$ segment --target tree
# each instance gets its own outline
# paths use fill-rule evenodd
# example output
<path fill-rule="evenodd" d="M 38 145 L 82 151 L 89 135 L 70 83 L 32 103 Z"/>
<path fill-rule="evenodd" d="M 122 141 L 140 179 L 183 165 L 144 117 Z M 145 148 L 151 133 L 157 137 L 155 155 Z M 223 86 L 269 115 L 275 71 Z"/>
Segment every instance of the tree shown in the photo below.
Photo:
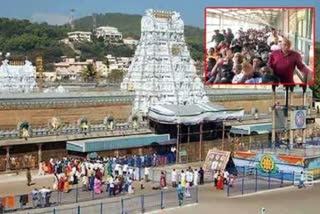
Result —
<path fill-rule="evenodd" d="M 123 80 L 124 72 L 122 70 L 116 69 L 112 69 L 107 78 L 108 81 L 111 82 L 119 83 Z"/>
<path fill-rule="evenodd" d="M 89 64 L 82 70 L 81 74 L 81 78 L 82 77 L 84 81 L 88 82 L 89 81 L 94 81 L 97 77 L 98 73 L 94 65 L 93 64 Z"/>

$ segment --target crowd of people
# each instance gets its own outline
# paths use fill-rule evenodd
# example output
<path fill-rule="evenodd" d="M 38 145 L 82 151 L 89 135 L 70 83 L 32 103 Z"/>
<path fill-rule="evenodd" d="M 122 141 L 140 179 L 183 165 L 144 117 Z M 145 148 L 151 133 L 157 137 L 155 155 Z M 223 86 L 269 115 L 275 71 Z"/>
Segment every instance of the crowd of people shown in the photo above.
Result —
<path fill-rule="evenodd" d="M 44 187 L 39 190 L 35 188 L 32 192 L 32 198 L 34 207 L 41 206 L 50 206 L 50 198 L 52 191 L 68 193 L 73 185 L 74 186 L 82 188 L 82 191 L 94 191 L 95 194 L 101 194 L 105 191 L 108 196 L 114 196 L 118 194 L 125 194 L 123 193 L 134 194 L 134 189 L 132 183 L 136 180 L 140 180 L 141 172 L 134 167 L 129 167 L 128 163 L 129 159 L 127 157 L 117 158 L 99 158 L 92 160 L 88 159 L 64 158 L 60 160 L 51 158 L 48 162 L 42 162 L 39 167 L 38 175 L 54 174 L 52 187 Z M 28 169 L 27 174 L 28 186 L 31 182 L 30 171 Z M 148 173 L 148 167 L 145 167 L 146 177 Z M 139 159 L 141 161 L 140 156 Z"/>
<path fill-rule="evenodd" d="M 39 190 L 35 188 L 32 192 L 32 199 L 34 207 L 42 206 L 40 207 L 50 206 L 50 198 L 53 191 L 68 193 L 73 186 L 79 188 L 78 191 L 92 191 L 96 194 L 101 194 L 105 192 L 106 196 L 115 196 L 119 194 L 134 194 L 133 182 L 136 181 L 140 183 L 140 188 L 144 189 L 146 184 L 150 179 L 150 168 L 144 163 L 143 171 L 138 168 L 129 166 L 130 157 L 114 158 L 105 158 L 99 157 L 95 159 L 81 159 L 75 158 L 51 159 L 47 162 L 40 165 L 38 174 L 43 175 L 47 173 L 53 174 L 53 182 L 51 187 L 43 187 Z M 186 197 L 191 197 L 191 187 L 204 184 L 204 171 L 201 166 L 199 170 L 190 167 L 186 170 L 182 170 L 179 172 L 174 168 L 170 175 L 172 188 L 176 188 L 178 195 L 179 201 Z M 223 189 L 224 184 L 230 181 L 230 174 L 226 171 L 222 173 L 221 171 L 214 173 L 214 182 L 217 189 Z M 159 183 L 151 187 L 156 190 L 169 188 L 166 171 L 161 171 L 159 179 Z M 27 173 L 28 186 L 31 182 L 30 170 L 28 168 Z"/>
<path fill-rule="evenodd" d="M 252 29 L 244 30 L 240 28 L 239 32 L 235 36 L 231 29 L 225 30 L 221 33 L 216 29 L 211 41 L 214 45 L 208 51 L 206 74 L 206 83 L 249 83 L 253 84 L 262 83 L 294 83 L 294 78 L 293 78 L 296 67 L 303 73 L 309 74 L 311 71 L 303 62 L 300 54 L 290 48 L 292 45 L 290 40 L 280 35 L 276 29 L 267 27 L 263 29 Z"/>

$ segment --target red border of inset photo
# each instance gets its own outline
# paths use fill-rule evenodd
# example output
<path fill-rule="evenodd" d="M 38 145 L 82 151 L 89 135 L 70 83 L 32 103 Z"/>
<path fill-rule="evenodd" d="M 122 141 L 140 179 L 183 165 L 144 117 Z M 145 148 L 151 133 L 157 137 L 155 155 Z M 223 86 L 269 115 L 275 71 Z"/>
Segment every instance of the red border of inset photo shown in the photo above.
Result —
<path fill-rule="evenodd" d="M 286 6 L 280 7 L 279 6 L 275 7 L 252 7 L 248 6 L 236 7 L 210 7 L 210 6 L 204 8 L 204 85 L 212 86 L 217 85 L 291 85 L 289 86 L 295 85 L 300 86 L 307 85 L 311 86 L 315 84 L 316 78 L 316 55 L 315 57 L 316 51 L 316 35 L 315 31 L 316 21 L 315 16 L 316 10 L 314 6 L 296 7 L 290 7 Z M 207 9 L 311 9 L 313 13 L 312 14 L 312 18 L 313 24 L 312 28 L 313 34 L 313 67 L 311 68 L 313 73 L 313 77 L 312 82 L 306 83 L 280 83 L 282 82 L 276 83 L 207 83 L 206 79 L 207 75 L 207 41 Z"/>

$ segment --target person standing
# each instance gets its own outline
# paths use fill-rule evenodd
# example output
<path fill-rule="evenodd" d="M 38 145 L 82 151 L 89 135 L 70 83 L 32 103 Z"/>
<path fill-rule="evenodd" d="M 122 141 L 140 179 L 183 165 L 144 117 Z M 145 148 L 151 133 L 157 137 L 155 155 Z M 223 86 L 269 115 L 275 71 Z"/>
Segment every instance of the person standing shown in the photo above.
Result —
<path fill-rule="evenodd" d="M 181 182 L 179 182 L 177 188 L 176 187 L 178 200 L 179 202 L 179 206 L 181 206 L 183 202 L 184 194 L 184 188 L 181 184 Z"/>
<path fill-rule="evenodd" d="M 27 168 L 26 176 L 27 180 L 27 185 L 30 186 L 31 184 L 32 178 L 30 168 Z"/>
<path fill-rule="evenodd" d="M 162 171 L 161 170 L 160 184 L 160 185 L 162 189 L 166 187 L 166 176 L 164 172 Z"/>
<path fill-rule="evenodd" d="M 145 167 L 144 173 L 145 175 L 145 182 L 147 183 L 149 180 L 149 167 Z"/>
<path fill-rule="evenodd" d="M 194 181 L 193 182 L 194 186 L 197 186 L 198 184 L 199 174 L 197 169 L 195 169 L 194 174 Z"/>
<path fill-rule="evenodd" d="M 179 182 L 182 187 L 185 188 L 186 186 L 186 175 L 184 171 L 185 170 L 182 170 L 180 176 L 180 182 Z"/>
<path fill-rule="evenodd" d="M 223 190 L 224 189 L 224 185 L 223 180 L 224 179 L 223 174 L 221 171 L 219 171 L 218 176 L 217 184 L 216 189 L 219 190 Z"/>
<path fill-rule="evenodd" d="M 190 187 L 192 187 L 193 183 L 194 176 L 193 175 L 192 169 L 191 168 L 187 170 L 186 173 L 186 180 L 188 184 L 187 186 Z"/>
<path fill-rule="evenodd" d="M 201 166 L 199 171 L 200 179 L 200 185 L 203 185 L 204 183 L 204 171 Z"/>
<path fill-rule="evenodd" d="M 291 41 L 285 38 L 284 38 L 281 43 L 281 49 L 272 52 L 269 59 L 268 64 L 273 70 L 275 75 L 279 78 L 281 83 L 294 83 L 294 72 L 296 68 L 296 67 L 302 72 L 306 74 L 308 78 L 312 77 L 312 75 L 310 75 L 312 72 L 304 63 L 302 60 L 301 54 L 295 51 L 291 50 Z"/>
<path fill-rule="evenodd" d="M 301 171 L 299 185 L 298 187 L 300 188 L 305 187 L 305 183 L 303 182 L 305 182 L 305 178 L 304 173 L 305 172 Z"/>
<path fill-rule="evenodd" d="M 37 188 L 36 188 L 31 192 L 32 198 L 33 208 L 36 208 L 39 204 L 38 202 L 41 196 L 39 196 L 39 192 Z"/>
<path fill-rule="evenodd" d="M 175 188 L 177 185 L 177 172 L 175 170 L 174 168 L 171 174 L 172 187 Z"/>

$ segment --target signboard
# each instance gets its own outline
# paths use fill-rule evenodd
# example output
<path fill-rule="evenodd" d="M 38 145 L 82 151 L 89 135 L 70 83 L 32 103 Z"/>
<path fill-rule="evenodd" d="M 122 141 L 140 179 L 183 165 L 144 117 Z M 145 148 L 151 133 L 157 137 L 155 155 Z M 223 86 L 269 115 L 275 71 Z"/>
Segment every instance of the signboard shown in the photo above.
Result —
<path fill-rule="evenodd" d="M 204 163 L 203 169 L 206 171 L 212 171 L 219 170 L 224 171 L 229 160 L 230 156 L 230 152 L 227 151 L 223 151 L 215 149 L 212 149 L 208 151 L 206 159 Z"/>
<path fill-rule="evenodd" d="M 302 129 L 306 128 L 306 119 L 307 111 L 305 110 L 295 110 L 291 112 L 291 129 Z"/>

